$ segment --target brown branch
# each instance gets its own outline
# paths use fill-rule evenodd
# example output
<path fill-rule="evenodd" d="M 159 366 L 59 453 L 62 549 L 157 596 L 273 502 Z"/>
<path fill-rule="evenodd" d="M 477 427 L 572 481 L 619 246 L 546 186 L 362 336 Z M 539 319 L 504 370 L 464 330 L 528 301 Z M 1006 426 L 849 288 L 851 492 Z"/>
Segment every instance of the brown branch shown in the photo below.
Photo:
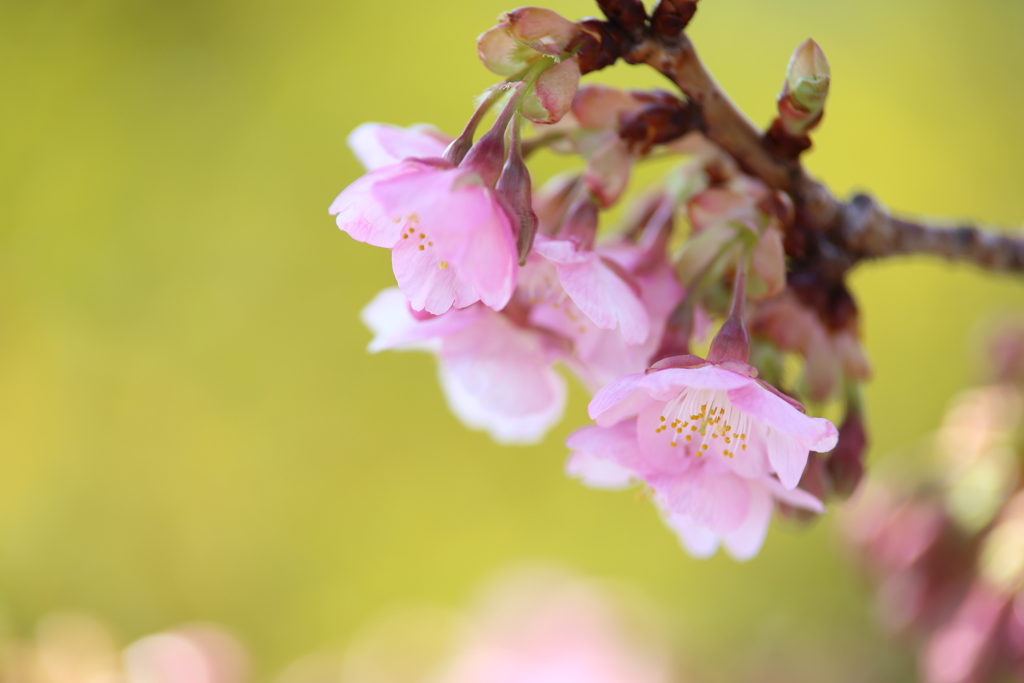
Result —
<path fill-rule="evenodd" d="M 860 259 L 905 254 L 925 254 L 943 257 L 955 261 L 967 261 L 988 270 L 1024 273 L 1024 239 L 1020 236 L 988 230 L 972 225 L 945 227 L 910 221 L 894 217 L 872 197 L 859 193 L 843 206 L 843 213 L 841 222 L 842 242 Z"/>
<path fill-rule="evenodd" d="M 896 218 L 868 195 L 857 195 L 845 203 L 837 199 L 829 189 L 805 170 L 799 160 L 799 142 L 782 140 L 770 130 L 765 135 L 728 97 L 702 63 L 687 35 L 675 27 L 688 21 L 696 4 L 693 0 L 662 0 L 645 32 L 637 30 L 637 18 L 624 8 L 631 0 L 600 0 L 601 8 L 610 10 L 611 23 L 588 20 L 589 42 L 582 47 L 580 55 L 584 72 L 609 66 L 618 56 L 631 64 L 646 63 L 667 77 L 684 93 L 696 109 L 693 114 L 705 136 L 733 157 L 744 171 L 792 197 L 796 212 L 796 228 L 819 234 L 819 239 L 829 244 L 839 275 L 859 261 L 896 255 L 923 254 L 939 256 L 954 261 L 969 262 L 987 270 L 1024 273 L 1024 236 L 988 231 L 976 226 L 948 228 Z M 683 19 L 658 23 L 659 12 L 667 16 L 683 15 Z"/>

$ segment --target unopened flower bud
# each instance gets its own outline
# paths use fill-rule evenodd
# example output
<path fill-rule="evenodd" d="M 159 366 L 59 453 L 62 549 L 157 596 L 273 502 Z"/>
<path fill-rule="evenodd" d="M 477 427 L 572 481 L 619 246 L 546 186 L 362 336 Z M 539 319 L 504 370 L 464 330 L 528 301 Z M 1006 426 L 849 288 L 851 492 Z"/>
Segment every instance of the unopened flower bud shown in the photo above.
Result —
<path fill-rule="evenodd" d="M 524 49 L 511 35 L 506 24 L 499 24 L 480 35 L 477 40 L 477 48 L 478 56 L 486 68 L 497 75 L 509 78 L 521 75 L 539 55 L 535 51 Z"/>
<path fill-rule="evenodd" d="M 580 79 L 579 62 L 574 58 L 570 58 L 546 68 L 538 77 L 530 94 L 525 97 L 523 105 L 523 116 L 536 123 L 549 124 L 558 122 L 571 108 L 576 95 Z"/>
<path fill-rule="evenodd" d="M 511 124 L 510 147 L 508 156 L 496 186 L 497 193 L 507 205 L 517 222 L 517 243 L 520 265 L 524 264 L 531 248 L 537 231 L 538 219 L 532 207 L 532 193 L 530 173 L 522 156 L 519 135 L 520 120 L 517 114 Z"/>
<path fill-rule="evenodd" d="M 444 159 L 453 165 L 458 166 L 472 147 L 475 134 L 478 127 L 484 116 L 498 99 L 502 96 L 502 91 L 498 88 L 489 88 L 482 97 L 476 109 L 460 135 L 448 145 L 443 155 Z"/>
<path fill-rule="evenodd" d="M 660 0 L 652 13 L 650 24 L 652 31 L 657 37 L 672 38 L 677 37 L 687 25 L 697 10 L 697 0 Z"/>
<path fill-rule="evenodd" d="M 483 180 L 485 184 L 493 186 L 500 175 L 505 155 L 505 132 L 513 116 L 519 108 L 525 89 L 524 84 L 519 83 L 512 86 L 513 94 L 489 131 L 482 136 L 472 147 L 466 155 L 462 165 L 471 168 L 477 172 Z"/>
<path fill-rule="evenodd" d="M 787 133 L 795 138 L 804 135 L 817 125 L 822 115 L 830 84 L 830 70 L 828 62 L 821 48 L 809 38 L 796 49 L 788 65 L 785 83 L 778 99 L 779 120 Z"/>
<path fill-rule="evenodd" d="M 597 0 L 597 3 L 607 18 L 631 37 L 638 38 L 642 36 L 647 19 L 646 12 L 641 0 Z"/>
<path fill-rule="evenodd" d="M 540 53 L 551 56 L 559 56 L 567 49 L 580 30 L 579 24 L 571 21 L 550 9 L 529 6 L 519 8 L 502 16 L 502 23 L 507 25 L 508 32 L 515 40 Z"/>
<path fill-rule="evenodd" d="M 864 462 L 868 441 L 863 417 L 859 408 L 851 406 L 848 410 L 844 421 L 840 427 L 837 445 L 827 457 L 826 468 L 831 478 L 833 491 L 838 497 L 847 498 L 855 491 L 863 476 L 864 470 Z"/>

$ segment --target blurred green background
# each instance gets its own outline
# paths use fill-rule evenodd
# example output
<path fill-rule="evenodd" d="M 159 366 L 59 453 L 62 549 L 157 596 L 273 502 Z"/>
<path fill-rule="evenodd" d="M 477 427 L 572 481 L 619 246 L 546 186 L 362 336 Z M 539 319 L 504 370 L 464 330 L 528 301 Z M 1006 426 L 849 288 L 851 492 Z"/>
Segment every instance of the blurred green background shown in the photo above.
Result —
<path fill-rule="evenodd" d="M 806 648 L 820 658 L 872 656 L 896 679 L 909 665 L 875 632 L 866 590 L 846 562 L 831 518 L 806 531 L 776 524 L 760 557 L 748 564 L 689 560 L 649 507 L 631 495 L 590 491 L 563 477 L 564 435 L 585 421 L 585 394 L 576 388 L 564 423 L 538 448 L 504 448 L 462 428 L 444 407 L 431 362 L 424 354 L 364 354 L 369 336 L 356 319 L 360 307 L 392 280 L 388 252 L 356 243 L 338 231 L 325 210 L 335 195 L 361 172 L 345 145 L 346 134 L 362 121 L 431 122 L 454 134 L 470 114 L 472 98 L 493 79 L 475 59 L 474 38 L 510 5 L 498 0 L 356 2 L 204 0 L 8 0 L 0 4 L 0 603 L 9 630 L 22 633 L 53 608 L 74 608 L 105 616 L 126 640 L 186 620 L 222 621 L 246 640 L 264 677 L 310 649 L 345 642 L 361 623 L 385 607 L 412 600 L 459 604 L 490 573 L 522 557 L 544 557 L 637 583 L 670 613 L 690 663 L 725 673 L 748 653 L 769 648 Z M 962 216 L 1010 226 L 1024 220 L 1024 87 L 1024 3 L 1014 1 L 704 0 L 691 33 L 712 72 L 755 121 L 768 123 L 791 49 L 810 35 L 823 46 L 833 66 L 832 98 L 808 166 L 841 193 L 866 186 L 899 212 Z M 862 267 L 853 279 L 876 376 L 868 391 L 876 458 L 912 444 L 935 426 L 949 397 L 976 377 L 975 329 L 993 315 L 1024 308 L 1024 282 L 934 261 L 901 259 Z M 591 78 L 625 86 L 662 85 L 656 73 L 622 65 Z M 572 18 L 598 13 L 586 0 L 551 0 L 548 6 Z"/>

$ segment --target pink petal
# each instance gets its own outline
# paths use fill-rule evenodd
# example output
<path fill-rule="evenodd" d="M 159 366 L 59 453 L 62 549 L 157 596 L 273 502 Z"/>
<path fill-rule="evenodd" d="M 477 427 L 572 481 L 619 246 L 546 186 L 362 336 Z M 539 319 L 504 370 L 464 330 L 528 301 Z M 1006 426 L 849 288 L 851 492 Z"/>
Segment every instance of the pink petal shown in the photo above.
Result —
<path fill-rule="evenodd" d="M 641 411 L 636 421 L 637 429 L 636 437 L 646 471 L 653 471 L 663 474 L 683 472 L 697 464 L 696 450 L 697 444 L 685 441 L 684 434 L 675 435 L 656 431 L 662 424 L 660 418 L 665 408 L 665 402 L 652 402 Z M 671 443 L 678 444 L 674 448 Z"/>
<path fill-rule="evenodd" d="M 697 559 L 705 559 L 714 555 L 718 550 L 720 539 L 719 535 L 707 528 L 696 523 L 689 516 L 668 513 L 665 517 L 665 524 L 673 531 L 688 554 Z"/>
<path fill-rule="evenodd" d="M 489 412 L 514 417 L 545 413 L 554 405 L 563 406 L 565 398 L 565 381 L 552 367 L 552 359 L 540 336 L 529 330 L 516 327 L 505 316 L 489 312 L 473 325 L 443 339 L 440 357 L 447 371 Z"/>
<path fill-rule="evenodd" d="M 401 349 L 436 350 L 436 341 L 459 331 L 476 321 L 487 309 L 475 308 L 451 312 L 443 316 L 432 316 L 424 320 L 419 320 L 412 315 L 405 297 L 397 288 L 388 288 L 379 293 L 361 312 L 361 320 L 376 336 L 367 349 L 372 353 L 387 349 Z"/>
<path fill-rule="evenodd" d="M 439 370 L 439 379 L 450 409 L 467 427 L 487 432 L 493 440 L 500 444 L 512 444 L 527 445 L 539 442 L 550 429 L 562 419 L 565 401 L 564 384 L 561 385 L 562 395 L 558 394 L 560 378 L 553 380 L 554 398 L 546 405 L 542 406 L 538 412 L 512 416 L 500 412 L 488 410 L 458 379 L 441 366 Z"/>
<path fill-rule="evenodd" d="M 725 458 L 730 470 L 738 475 L 747 479 L 759 479 L 773 472 L 768 455 L 767 442 L 755 434 L 747 435 L 751 437 L 746 441 L 747 450 L 736 449 L 732 458 Z M 757 426 L 758 431 L 764 430 L 763 426 Z"/>
<path fill-rule="evenodd" d="M 474 288 L 460 278 L 460 272 L 442 259 L 437 249 L 420 251 L 418 241 L 400 238 L 392 251 L 392 263 L 395 276 L 402 293 L 407 297 L 412 308 L 417 311 L 424 310 L 438 316 L 452 308 L 464 308 L 479 300 Z"/>
<path fill-rule="evenodd" d="M 573 451 L 566 464 L 566 473 L 570 476 L 580 479 L 584 484 L 593 488 L 608 489 L 624 488 L 636 482 L 638 478 L 637 469 L 640 457 L 638 451 L 636 437 L 636 422 L 626 421 L 609 428 L 592 426 L 579 429 L 568 437 L 566 444 Z"/>
<path fill-rule="evenodd" d="M 557 264 L 576 263 L 587 261 L 591 252 L 585 250 L 581 251 L 573 241 L 548 238 L 539 234 L 534 245 L 533 250 L 547 259 Z"/>
<path fill-rule="evenodd" d="M 809 448 L 804 440 L 776 431 L 770 431 L 765 438 L 767 444 L 768 458 L 780 481 L 786 489 L 794 489 L 799 482 L 806 466 L 809 454 Z"/>
<path fill-rule="evenodd" d="M 810 493 L 798 488 L 786 489 L 781 482 L 771 477 L 765 477 L 760 480 L 762 485 L 771 492 L 775 498 L 792 506 L 818 513 L 824 513 L 825 507 L 821 501 Z"/>
<path fill-rule="evenodd" d="M 647 393 L 642 390 L 641 383 L 645 376 L 641 373 L 619 378 L 598 391 L 588 406 L 588 415 L 602 426 L 610 426 L 630 416 L 637 414 L 651 399 Z"/>
<path fill-rule="evenodd" d="M 423 246 L 423 251 L 434 250 L 429 257 L 434 263 L 445 263 L 456 272 L 460 281 L 473 288 L 475 295 L 487 305 L 498 310 L 506 305 L 514 289 L 518 266 L 518 260 L 511 219 L 490 188 L 484 186 L 477 175 L 455 169 L 419 173 L 376 184 L 372 193 L 391 214 L 410 217 L 414 222 L 416 247 Z"/>
<path fill-rule="evenodd" d="M 373 196 L 373 190 L 380 183 L 411 174 L 420 175 L 425 168 L 412 164 L 398 164 L 373 171 L 359 178 L 342 191 L 329 208 L 329 214 L 335 215 L 338 227 L 349 234 L 355 240 L 380 247 L 391 248 L 401 237 L 405 224 L 400 214 L 389 211 Z"/>
<path fill-rule="evenodd" d="M 772 496 L 768 490 L 754 482 L 748 482 L 751 494 L 749 511 L 746 518 L 739 528 L 725 535 L 723 540 L 726 550 L 732 558 L 738 561 L 747 561 L 756 556 L 760 550 L 766 537 L 774 506 Z"/>
<path fill-rule="evenodd" d="M 732 474 L 707 474 L 701 469 L 694 468 L 682 474 L 663 477 L 649 477 L 648 482 L 662 498 L 666 506 L 671 512 L 690 516 L 697 525 L 705 526 L 719 534 L 729 533 L 738 529 L 749 513 L 751 502 L 750 488 L 745 480 Z"/>
<path fill-rule="evenodd" d="M 753 383 L 752 379 L 730 371 L 711 366 L 693 368 L 669 368 L 646 375 L 641 385 L 652 397 L 661 400 L 669 400 L 688 387 L 726 391 L 740 388 Z"/>
<path fill-rule="evenodd" d="M 379 123 L 364 123 L 352 131 L 347 140 L 349 146 L 362 165 L 371 171 L 394 164 L 411 157 L 423 158 L 434 157 L 441 157 L 451 139 L 432 126 L 420 124 L 405 128 Z"/>
<path fill-rule="evenodd" d="M 646 340 L 650 331 L 650 322 L 646 309 L 633 289 L 595 254 L 595 258 L 578 263 L 556 265 L 559 279 L 566 292 L 586 315 L 600 328 L 613 329 L 617 327 L 628 343 L 639 344 Z"/>
<path fill-rule="evenodd" d="M 736 407 L 761 421 L 775 431 L 794 436 L 806 441 L 810 447 L 819 452 L 826 452 L 833 448 L 838 438 L 838 431 L 828 420 L 810 417 L 802 413 L 783 400 L 753 382 L 729 391 L 729 398 Z"/>

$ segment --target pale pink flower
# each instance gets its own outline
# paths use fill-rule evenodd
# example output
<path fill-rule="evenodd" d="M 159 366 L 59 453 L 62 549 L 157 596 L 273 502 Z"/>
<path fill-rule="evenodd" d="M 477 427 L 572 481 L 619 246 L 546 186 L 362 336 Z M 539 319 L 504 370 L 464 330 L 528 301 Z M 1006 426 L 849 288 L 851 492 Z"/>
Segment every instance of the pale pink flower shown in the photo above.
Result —
<path fill-rule="evenodd" d="M 415 309 L 439 315 L 452 308 L 463 308 L 479 301 L 497 310 L 506 305 L 514 289 L 517 269 L 517 254 L 512 220 L 491 186 L 473 168 L 454 167 L 444 161 L 408 159 L 370 172 L 347 187 L 331 206 L 330 213 L 336 215 L 339 227 L 355 239 L 376 246 L 391 248 L 393 269 L 399 286 Z"/>
<path fill-rule="evenodd" d="M 609 384 L 596 394 L 589 407 L 589 414 L 600 426 L 609 426 L 634 415 L 638 417 L 638 442 L 645 458 L 653 462 L 671 463 L 686 462 L 698 457 L 719 462 L 743 477 L 758 478 L 774 472 L 786 489 L 795 489 L 803 472 L 810 451 L 827 452 L 837 443 L 837 430 L 828 420 L 806 416 L 789 400 L 756 378 L 756 369 L 739 360 L 727 360 L 714 364 L 694 356 L 681 356 L 664 362 L 645 373 L 627 375 Z"/>
<path fill-rule="evenodd" d="M 499 443 L 530 443 L 538 441 L 562 416 L 566 399 L 566 382 L 552 367 L 565 348 L 551 334 L 518 325 L 508 316 L 478 305 L 436 316 L 413 313 L 400 290 L 390 288 L 380 292 L 362 312 L 363 321 L 376 335 L 369 347 L 371 353 L 386 349 L 431 351 L 437 355 L 440 383 L 452 412 L 471 428 L 485 430 Z"/>
<path fill-rule="evenodd" d="M 643 607 L 643 603 L 631 605 L 633 618 L 625 619 L 620 604 L 624 598 L 606 592 L 600 584 L 549 571 L 535 570 L 531 572 L 519 572 L 489 591 L 483 606 L 467 625 L 464 640 L 449 665 L 434 679 L 442 683 L 667 683 L 673 679 L 671 662 L 661 633 L 655 628 L 638 629 L 636 616 Z"/>
<path fill-rule="evenodd" d="M 651 321 L 640 295 L 639 287 L 623 268 L 597 251 L 583 248 L 576 241 L 553 239 L 538 234 L 530 256 L 520 275 L 521 288 L 532 307 L 530 317 L 534 324 L 554 330 L 574 340 L 583 338 L 590 329 L 617 330 L 627 344 L 641 344 L 650 337 Z"/>
<path fill-rule="evenodd" d="M 799 489 L 788 490 L 776 479 L 766 473 L 739 476 L 728 460 L 709 454 L 695 457 L 677 452 L 668 457 L 637 432 L 640 420 L 633 418 L 606 427 L 594 426 L 580 429 L 569 437 L 567 444 L 573 450 L 566 467 L 568 474 L 595 488 L 616 489 L 639 483 L 648 486 L 667 526 L 675 533 L 686 550 L 693 556 L 702 558 L 712 556 L 721 544 L 734 559 L 745 560 L 755 557 L 763 544 L 776 500 L 817 512 L 824 510 L 822 504 L 813 496 Z"/>

